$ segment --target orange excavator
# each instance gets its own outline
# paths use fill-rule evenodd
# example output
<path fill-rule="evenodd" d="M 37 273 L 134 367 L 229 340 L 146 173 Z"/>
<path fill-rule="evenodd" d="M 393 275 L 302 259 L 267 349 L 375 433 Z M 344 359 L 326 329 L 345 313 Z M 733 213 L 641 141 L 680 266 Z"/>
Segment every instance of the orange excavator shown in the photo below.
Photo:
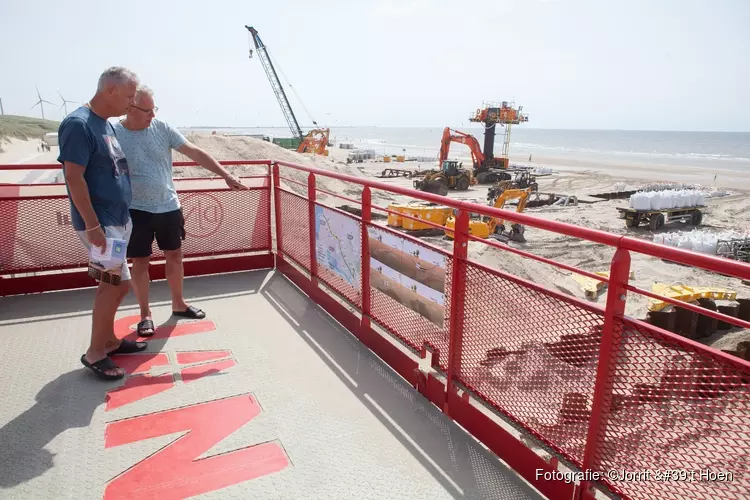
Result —
<path fill-rule="evenodd" d="M 504 180 L 509 180 L 512 178 L 510 173 L 502 171 L 508 169 L 508 163 L 507 159 L 494 157 L 490 158 L 486 158 L 481 149 L 479 142 L 474 136 L 455 130 L 446 127 L 442 135 L 439 161 L 439 165 L 442 165 L 449 155 L 451 143 L 455 142 L 467 145 L 470 149 L 474 171 L 474 176 L 479 184 L 493 183 Z"/>
<path fill-rule="evenodd" d="M 300 153 L 313 153 L 319 155 L 328 156 L 329 153 L 327 149 L 329 142 L 330 129 L 327 128 L 323 129 L 313 129 L 303 138 L 297 150 Z"/>

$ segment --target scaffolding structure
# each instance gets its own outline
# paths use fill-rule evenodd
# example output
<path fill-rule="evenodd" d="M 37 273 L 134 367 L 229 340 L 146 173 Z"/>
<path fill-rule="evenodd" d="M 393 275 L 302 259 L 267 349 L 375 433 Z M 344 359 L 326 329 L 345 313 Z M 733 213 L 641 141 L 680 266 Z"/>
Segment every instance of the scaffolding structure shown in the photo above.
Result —
<path fill-rule="evenodd" d="M 469 122 L 482 123 L 485 128 L 483 149 L 485 157 L 492 158 L 494 154 L 494 146 L 496 131 L 496 125 L 500 125 L 505 127 L 501 156 L 506 169 L 508 167 L 510 143 L 512 125 L 528 122 L 528 114 L 522 114 L 522 106 L 516 108 L 514 102 L 503 101 L 499 102 L 486 101 L 482 103 L 482 107 L 469 117 Z"/>

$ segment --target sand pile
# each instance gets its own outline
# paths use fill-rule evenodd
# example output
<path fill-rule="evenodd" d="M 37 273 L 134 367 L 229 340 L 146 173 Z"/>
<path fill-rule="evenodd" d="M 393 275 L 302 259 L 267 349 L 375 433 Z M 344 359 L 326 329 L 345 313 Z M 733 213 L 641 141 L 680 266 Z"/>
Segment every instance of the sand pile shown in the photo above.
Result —
<path fill-rule="evenodd" d="M 249 137 L 187 133 L 186 138 L 197 146 L 205 150 L 218 160 L 256 160 L 273 159 L 338 172 L 362 178 L 366 177 L 357 168 L 332 158 L 308 154 L 301 154 L 281 147 L 269 142 Z M 362 189 L 359 185 L 321 176 L 316 176 L 316 186 L 320 189 L 355 199 L 360 199 Z M 308 172 L 281 166 L 280 175 L 297 182 L 282 181 L 283 186 L 301 195 L 307 195 Z M 200 167 L 192 167 L 175 170 L 175 177 L 210 177 L 212 173 Z M 238 175 L 256 175 L 266 173 L 266 166 L 246 166 L 230 167 L 230 171 Z M 316 199 L 336 205 L 347 204 L 345 200 L 337 199 L 320 192 Z M 373 200 L 389 201 L 393 198 L 385 193 L 373 192 Z M 178 153 L 174 153 L 173 161 L 189 161 L 189 159 Z"/>
<path fill-rule="evenodd" d="M 566 237 L 547 231 L 526 227 L 526 243 L 511 243 L 510 246 L 590 272 L 608 271 L 614 251 L 611 247 Z M 568 272 L 552 266 L 478 243 L 472 242 L 469 246 L 471 258 L 492 268 L 496 268 L 546 287 L 586 300 L 584 291 Z M 631 283 L 650 291 L 654 283 L 683 284 L 690 286 L 713 286 L 737 291 L 740 297 L 750 296 L 750 287 L 742 284 L 740 280 L 688 266 L 683 266 L 639 254 L 632 253 L 632 266 L 635 276 Z M 526 209 L 525 213 L 547 219 L 652 241 L 655 235 L 646 227 L 635 229 L 627 228 L 623 220 L 618 217 L 617 207 L 628 207 L 628 199 L 614 199 L 563 207 L 546 206 Z M 616 184 L 625 184 L 629 189 L 642 188 L 658 189 L 666 186 L 666 182 L 643 182 L 609 176 L 600 172 L 568 172 L 538 179 L 540 192 L 573 194 L 593 202 L 592 193 L 611 192 Z M 750 230 L 747 222 L 750 218 L 750 198 L 745 193 L 727 196 L 706 196 L 708 209 L 704 210 L 704 221 L 699 229 L 712 234 L 733 231 L 744 233 Z M 636 318 L 644 318 L 648 311 L 648 297 L 629 293 L 626 314 Z M 674 222 L 663 227 L 657 234 L 666 239 L 695 230 L 694 226 Z M 458 199 L 481 199 L 484 191 L 476 185 L 469 191 L 462 193 L 451 192 L 450 197 Z M 669 184 L 669 188 L 702 188 L 704 193 L 712 189 L 698 183 L 675 182 Z M 603 306 L 607 300 L 605 291 L 594 301 Z M 430 242 L 450 250 L 449 246 L 437 241 Z M 707 339 L 706 343 L 711 344 L 714 339 Z"/>

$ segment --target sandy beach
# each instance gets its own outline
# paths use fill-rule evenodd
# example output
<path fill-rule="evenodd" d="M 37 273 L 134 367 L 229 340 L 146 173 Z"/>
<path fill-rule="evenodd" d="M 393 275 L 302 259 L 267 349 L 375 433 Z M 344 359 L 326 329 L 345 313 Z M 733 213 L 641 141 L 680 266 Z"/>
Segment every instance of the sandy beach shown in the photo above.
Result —
<path fill-rule="evenodd" d="M 640 238 L 651 242 L 654 235 L 647 227 L 627 228 L 615 209 L 629 205 L 627 200 L 594 201 L 591 195 L 614 191 L 616 183 L 624 183 L 628 189 L 636 189 L 654 182 L 673 182 L 699 185 L 714 196 L 707 199 L 708 206 L 700 229 L 709 232 L 731 231 L 750 232 L 750 172 L 719 171 L 669 165 L 579 161 L 534 155 L 534 163 L 523 162 L 520 158 L 514 163 L 546 167 L 553 170 L 553 174 L 538 179 L 540 193 L 552 193 L 573 195 L 590 202 L 576 206 L 527 208 L 526 213 L 543 218 Z M 331 147 L 329 157 L 302 155 L 261 140 L 248 137 L 188 133 L 189 139 L 219 159 L 230 160 L 273 158 L 343 173 L 363 178 L 375 178 L 384 168 L 427 169 L 435 168 L 436 164 L 411 162 L 386 164 L 380 161 L 346 164 L 349 151 Z M 510 244 L 533 254 L 559 261 L 590 272 L 607 271 L 613 254 L 612 248 L 583 241 L 578 241 L 545 231 L 526 227 L 526 242 Z M 470 242 L 471 257 L 484 264 L 505 270 L 517 276 L 584 299 L 584 291 L 568 272 L 476 242 Z M 633 255 L 634 285 L 649 290 L 656 283 L 722 287 L 737 291 L 739 296 L 750 296 L 750 288 L 739 280 L 665 262 L 649 257 Z M 56 146 L 48 153 L 38 153 L 33 141 L 12 140 L 0 155 L 0 163 L 54 163 L 57 152 Z M 325 191 L 357 199 L 362 191 L 359 185 L 318 177 L 319 200 L 334 207 L 352 203 L 326 195 Z M 59 171 L 3 172 L 1 182 L 50 182 L 61 175 Z M 463 192 L 450 191 L 448 197 L 486 204 L 487 186 L 476 185 Z M 306 194 L 307 174 L 291 169 L 282 169 L 282 176 L 297 182 L 282 181 L 285 186 L 301 194 Z M 631 294 L 627 304 L 627 313 L 637 318 L 646 317 L 648 301 L 645 297 Z M 744 333 L 717 335 L 704 341 L 718 348 L 733 348 Z M 373 191 L 373 202 L 381 206 L 410 200 L 386 192 Z M 209 172 L 199 168 L 176 170 L 177 177 L 210 176 Z M 659 234 L 676 233 L 695 229 L 682 223 L 675 223 L 660 230 Z M 453 242 L 442 237 L 430 237 L 424 239 L 437 246 L 450 249 Z M 262 173 L 263 167 L 237 167 L 236 174 Z M 412 179 L 387 179 L 392 184 L 412 187 Z M 594 301 L 603 304 L 607 294 L 603 293 Z M 187 160 L 175 152 L 174 161 Z"/>
<path fill-rule="evenodd" d="M 638 181 L 666 181 L 745 190 L 750 190 L 750 170 L 743 171 L 713 168 L 702 168 L 690 166 L 679 167 L 670 164 L 650 163 L 630 163 L 624 162 L 577 159 L 573 160 L 569 158 L 539 156 L 533 155 L 534 163 L 525 162 L 523 157 L 510 156 L 515 163 L 526 165 L 537 165 L 550 167 L 562 173 L 579 173 L 595 175 L 606 175 L 617 181 L 633 180 Z"/>
<path fill-rule="evenodd" d="M 58 151 L 57 147 L 52 147 L 51 151 L 42 151 L 39 149 L 40 141 L 36 140 L 22 140 L 10 137 L 7 141 L 3 141 L 2 147 L 3 151 L 0 154 L 0 165 L 15 164 L 51 164 L 56 163 Z M 52 182 L 59 172 L 56 170 L 10 171 L 0 171 L 0 183 L 23 183 Z"/>

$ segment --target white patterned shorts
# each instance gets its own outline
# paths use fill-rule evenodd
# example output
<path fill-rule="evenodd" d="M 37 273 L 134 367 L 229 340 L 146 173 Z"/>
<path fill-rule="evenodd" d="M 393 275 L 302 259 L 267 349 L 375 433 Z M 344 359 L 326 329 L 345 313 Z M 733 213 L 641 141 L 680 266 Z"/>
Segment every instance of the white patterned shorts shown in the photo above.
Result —
<path fill-rule="evenodd" d="M 93 268 L 89 265 L 89 275 L 98 281 L 102 281 L 116 285 L 123 281 L 131 280 L 130 270 L 125 260 L 120 269 L 112 273 L 106 272 Z M 132 232 L 132 222 L 129 220 L 125 226 L 102 226 L 106 237 L 123 240 L 128 242 Z M 78 235 L 89 253 L 92 246 L 88 240 L 86 231 L 77 231 Z"/>

